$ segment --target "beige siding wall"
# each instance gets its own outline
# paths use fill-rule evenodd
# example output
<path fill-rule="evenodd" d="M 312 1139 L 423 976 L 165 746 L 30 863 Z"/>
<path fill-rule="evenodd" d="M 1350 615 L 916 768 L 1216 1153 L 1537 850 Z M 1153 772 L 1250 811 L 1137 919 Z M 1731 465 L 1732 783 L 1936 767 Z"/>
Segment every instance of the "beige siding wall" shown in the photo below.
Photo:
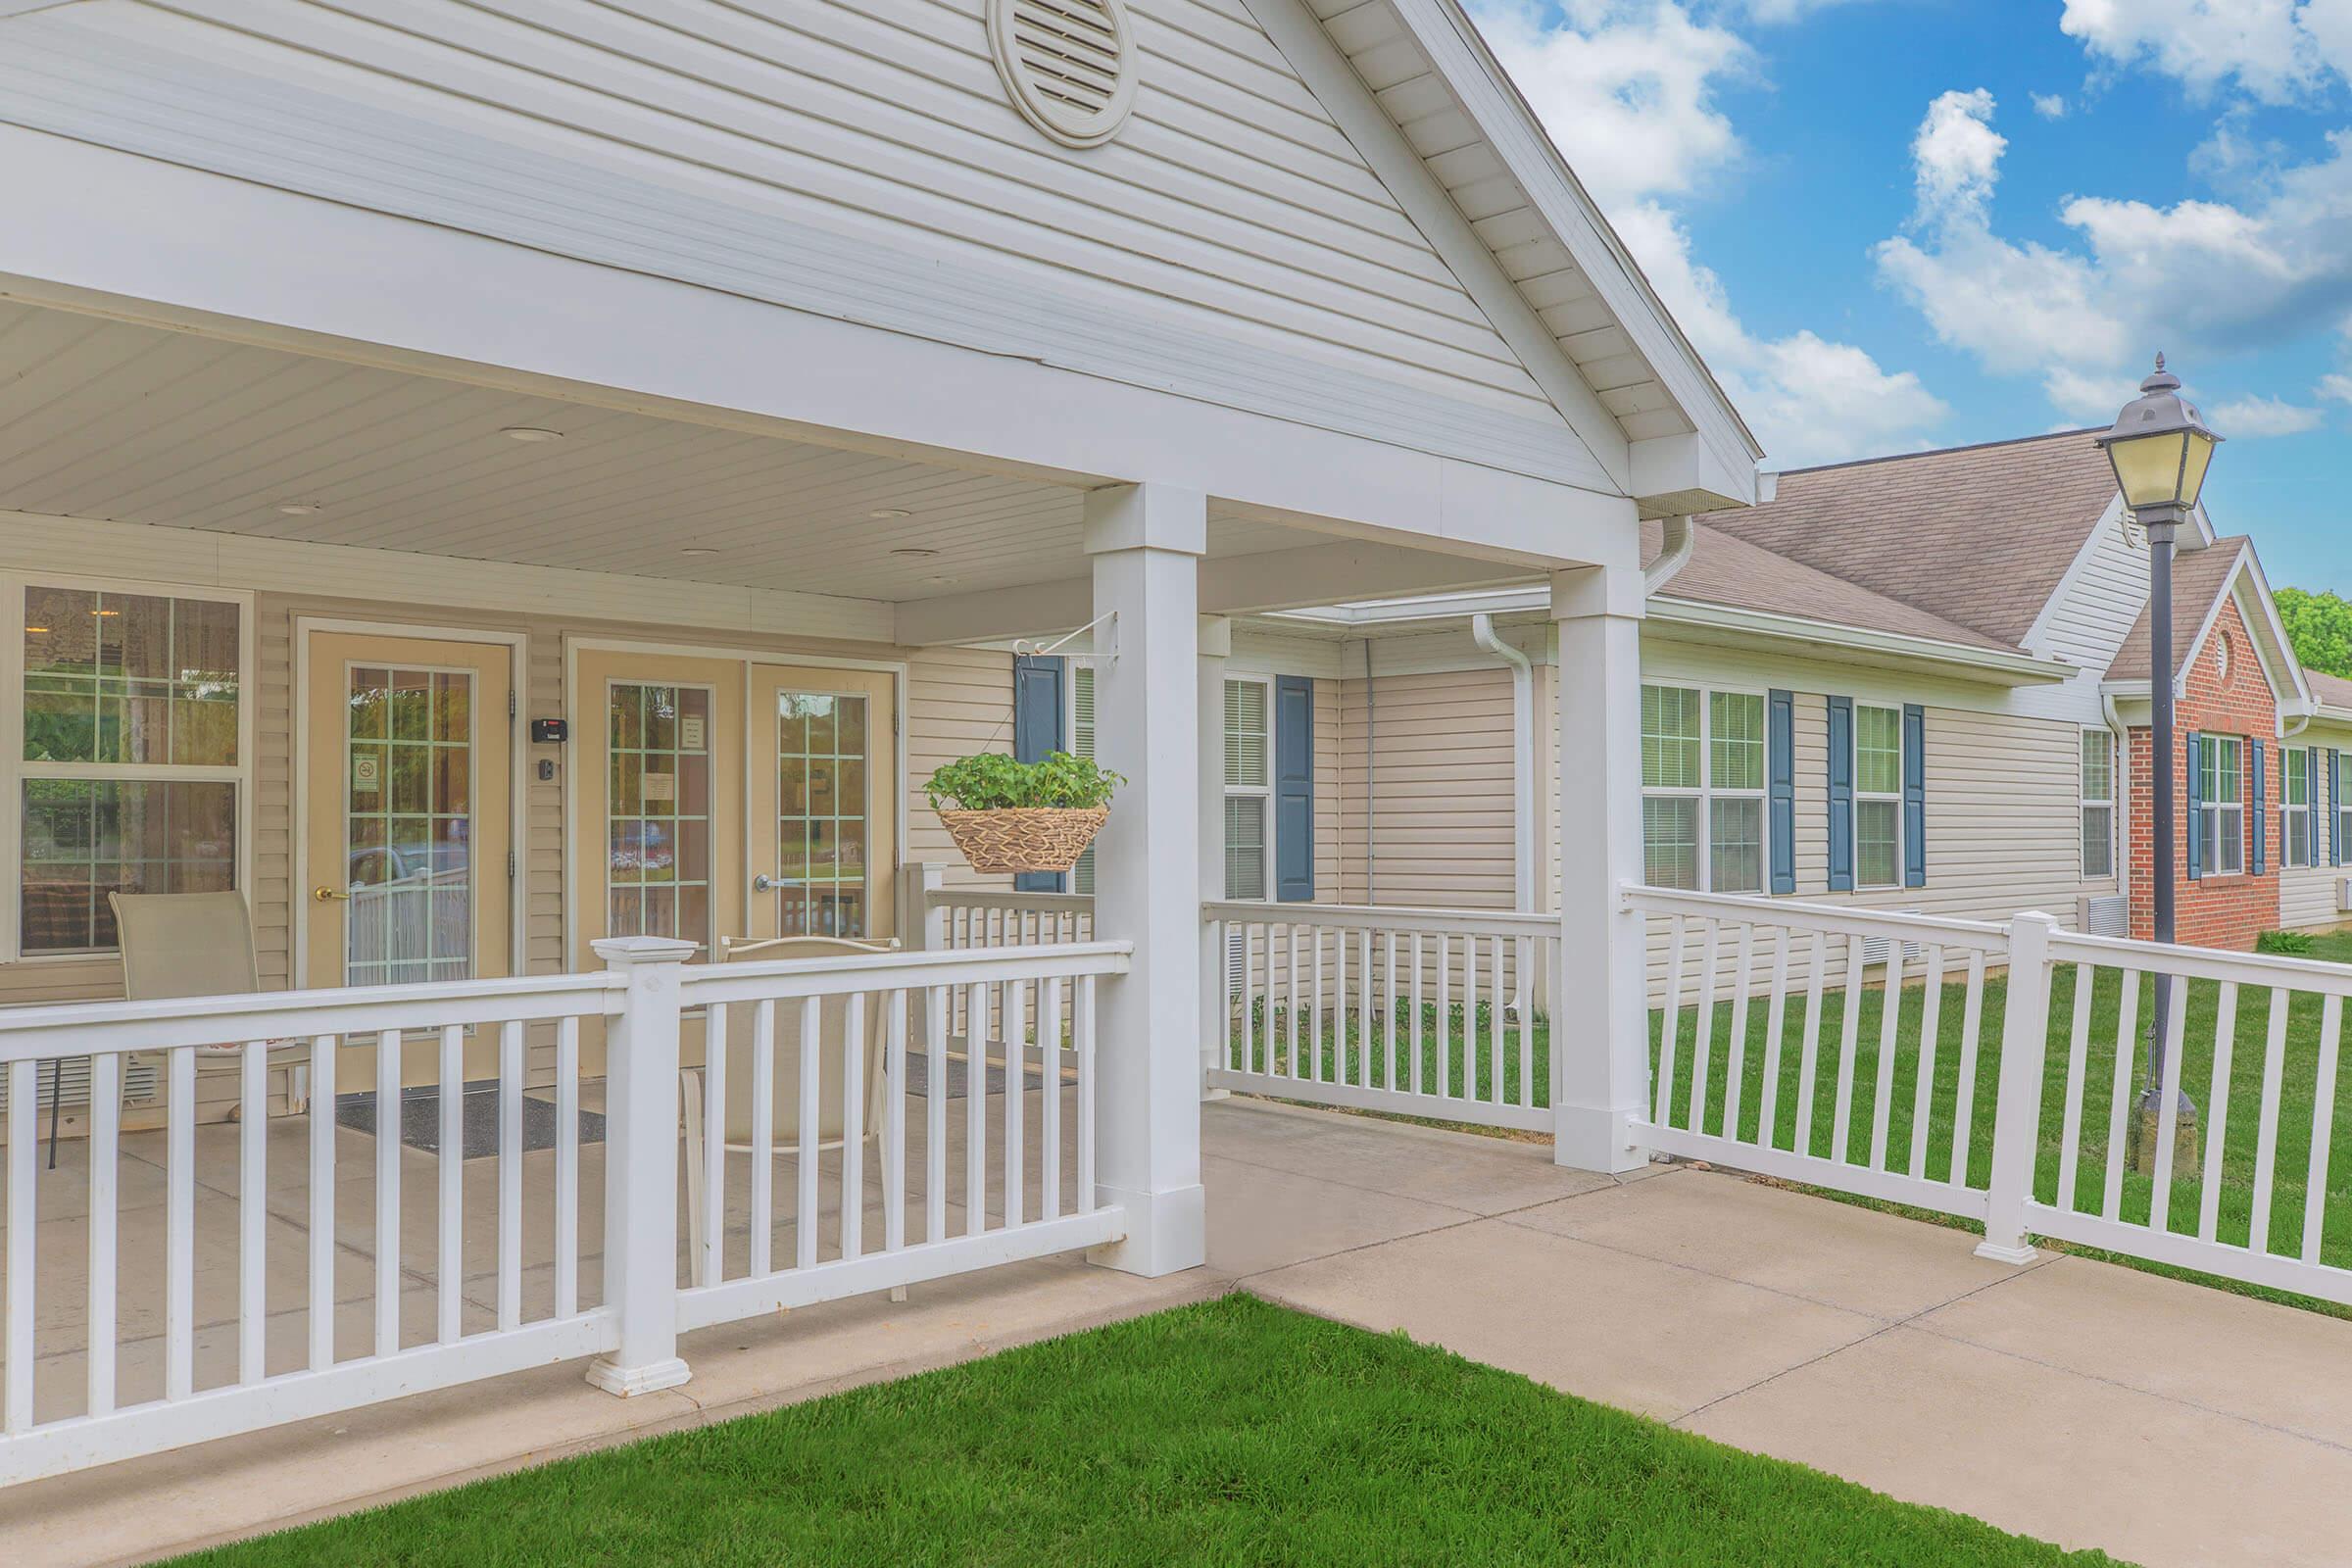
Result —
<path fill-rule="evenodd" d="M 1343 874 L 1346 901 L 1397 906 L 1508 908 L 1514 902 L 1512 703 L 1509 672 L 1499 666 L 1442 672 L 1375 675 L 1369 704 L 1362 678 L 1340 681 L 1345 709 L 1342 785 L 1348 801 L 1347 862 Z M 1372 857 L 1367 889 L 1367 834 Z"/>

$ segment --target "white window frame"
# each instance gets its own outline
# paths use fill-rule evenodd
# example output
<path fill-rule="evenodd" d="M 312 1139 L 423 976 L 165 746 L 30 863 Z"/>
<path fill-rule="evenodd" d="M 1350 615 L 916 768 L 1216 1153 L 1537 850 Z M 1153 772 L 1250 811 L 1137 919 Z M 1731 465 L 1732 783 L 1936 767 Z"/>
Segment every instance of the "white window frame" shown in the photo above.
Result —
<path fill-rule="evenodd" d="M 2213 820 L 2212 844 L 2215 850 L 2234 849 L 2234 863 L 2221 863 L 2219 855 L 2201 855 L 2201 876 L 2230 876 L 2243 874 L 2246 867 L 2244 798 L 2245 740 L 2240 735 L 2206 732 L 2199 740 L 2198 830 L 2202 850 L 2206 819 Z M 2234 798 L 2227 803 L 2215 799 L 2215 792 L 2206 788 L 2206 771 L 2210 759 L 2212 777 L 2217 784 L 2226 775 L 2232 785 Z M 2219 764 L 2220 746 L 2227 743 L 2236 764 L 2226 772 Z"/>
<path fill-rule="evenodd" d="M 258 691 L 255 678 L 256 617 L 253 592 L 176 582 L 109 577 L 71 572 L 22 571 L 0 574 L 0 599 L 12 607 L 14 630 L 0 638 L 0 797 L 6 804 L 0 807 L 0 872 L 11 892 L 0 903 L 0 963 L 78 964 L 118 962 L 118 950 L 27 955 L 23 952 L 24 782 L 34 778 L 180 782 L 228 782 L 236 787 L 234 886 L 250 900 L 254 885 L 255 763 Z M 239 612 L 237 762 L 233 765 L 148 763 L 83 763 L 27 761 L 24 757 L 25 661 L 24 640 L 28 588 L 35 586 L 233 604 Z"/>
<path fill-rule="evenodd" d="M 1276 867 L 1280 864 L 1276 843 L 1277 827 L 1273 802 L 1274 782 L 1278 769 L 1276 747 L 1275 678 L 1271 673 L 1227 673 L 1223 685 L 1251 684 L 1263 689 L 1262 710 L 1265 715 L 1265 783 L 1261 786 L 1225 784 L 1220 797 L 1220 870 L 1224 868 L 1231 847 L 1225 836 L 1223 802 L 1239 797 L 1263 800 L 1263 898 L 1260 902 L 1274 903 L 1277 888 Z M 1224 690 L 1220 688 L 1218 722 L 1220 776 L 1224 774 Z"/>
<path fill-rule="evenodd" d="M 1690 799 L 1696 802 L 1695 829 L 1699 891 L 1715 892 L 1712 822 L 1713 803 L 1718 799 L 1758 801 L 1759 875 L 1757 887 L 1733 891 L 1759 896 L 1769 895 L 1774 873 L 1770 812 L 1770 694 L 1765 688 L 1726 684 L 1690 684 L 1669 678 L 1642 681 L 1643 687 L 1698 693 L 1700 784 L 1695 787 L 1642 787 L 1643 798 Z M 1718 787 L 1713 780 L 1713 707 L 1717 696 L 1750 697 L 1760 703 L 1764 726 L 1761 742 L 1764 753 L 1763 784 L 1753 790 Z"/>
<path fill-rule="evenodd" d="M 2281 746 L 2279 783 L 2281 829 L 2279 857 L 2281 867 L 2309 868 L 2316 859 L 2314 834 L 2316 816 L 2312 808 L 2313 758 L 2309 748 Z M 2302 774 L 2302 801 L 2293 801 L 2290 782 L 2298 763 Z M 2302 823 L 2302 856 L 2296 858 L 2291 824 L 2298 820 Z"/>
<path fill-rule="evenodd" d="M 2078 762 L 2079 830 L 2078 854 L 2091 841 L 2088 825 L 2090 811 L 2101 809 L 2106 811 L 2106 868 L 2094 873 L 2085 860 L 2078 865 L 2082 880 L 2112 880 L 2116 875 L 2118 846 L 2116 837 L 2119 760 L 2113 732 L 2103 726 L 2083 726 L 2080 732 Z M 2105 750 L 2107 792 L 2104 797 L 2091 797 L 2084 786 L 2085 748 L 2095 741 Z"/>
<path fill-rule="evenodd" d="M 1849 764 L 1852 800 L 1849 852 L 1855 891 L 1881 891 L 1904 887 L 1907 869 L 1902 782 L 1906 760 L 1903 705 L 1856 701 L 1852 705 Z M 1862 787 L 1861 753 L 1861 714 L 1867 710 L 1893 713 L 1895 720 L 1896 788 L 1890 792 L 1866 790 Z M 1862 877 L 1861 832 L 1862 807 L 1866 803 L 1891 803 L 1895 810 L 1896 827 L 1893 842 L 1893 875 L 1888 882 L 1865 882 Z"/>

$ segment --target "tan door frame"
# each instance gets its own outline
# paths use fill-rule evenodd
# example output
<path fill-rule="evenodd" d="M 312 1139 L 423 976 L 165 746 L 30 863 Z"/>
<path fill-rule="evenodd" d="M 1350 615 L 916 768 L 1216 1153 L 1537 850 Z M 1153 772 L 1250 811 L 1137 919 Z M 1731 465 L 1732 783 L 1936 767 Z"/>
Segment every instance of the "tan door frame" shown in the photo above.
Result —
<path fill-rule="evenodd" d="M 292 622 L 292 754 L 288 784 L 292 843 L 290 891 L 290 976 L 297 988 L 307 972 L 308 941 L 302 902 L 312 884 L 308 851 L 310 756 L 309 704 L 311 678 L 310 642 L 315 633 L 398 637 L 508 647 L 510 651 L 510 681 L 516 698 L 510 725 L 512 756 L 509 842 L 515 858 L 510 911 L 510 968 L 517 976 L 527 972 L 525 938 L 528 858 L 524 852 L 527 817 L 527 782 L 521 771 L 527 755 L 527 637 L 526 633 L 417 623 L 299 615 Z"/>
<path fill-rule="evenodd" d="M 564 638 L 564 712 L 573 735 L 585 721 L 578 666 L 581 653 L 614 653 L 741 662 L 748 695 L 751 665 L 779 663 L 815 664 L 887 673 L 892 677 L 896 731 L 892 741 L 896 778 L 894 842 L 897 856 L 904 858 L 907 839 L 909 781 L 907 766 L 909 662 L 905 660 L 879 660 L 799 648 L 751 648 L 736 644 L 700 644 L 661 640 L 565 634 Z M 574 847 L 578 804 L 572 747 L 567 744 L 562 769 L 563 803 L 564 883 L 562 941 L 567 963 L 578 940 L 575 895 L 582 872 Z M 750 799 L 752 761 L 747 744 L 744 761 L 746 801 Z M 896 868 L 874 867 L 877 880 Z M 601 708 L 595 713 L 595 722 L 603 723 Z"/>

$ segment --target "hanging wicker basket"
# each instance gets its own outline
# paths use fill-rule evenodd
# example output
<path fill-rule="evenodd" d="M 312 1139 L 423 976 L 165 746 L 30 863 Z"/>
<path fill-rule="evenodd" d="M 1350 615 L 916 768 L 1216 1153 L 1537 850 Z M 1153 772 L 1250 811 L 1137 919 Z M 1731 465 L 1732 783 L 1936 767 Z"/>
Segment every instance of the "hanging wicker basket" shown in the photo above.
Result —
<path fill-rule="evenodd" d="M 974 870 L 984 873 L 1065 872 L 1073 867 L 1109 815 L 1107 806 L 1088 808 L 1039 808 L 974 810 L 941 809 L 938 814 L 945 828 Z"/>

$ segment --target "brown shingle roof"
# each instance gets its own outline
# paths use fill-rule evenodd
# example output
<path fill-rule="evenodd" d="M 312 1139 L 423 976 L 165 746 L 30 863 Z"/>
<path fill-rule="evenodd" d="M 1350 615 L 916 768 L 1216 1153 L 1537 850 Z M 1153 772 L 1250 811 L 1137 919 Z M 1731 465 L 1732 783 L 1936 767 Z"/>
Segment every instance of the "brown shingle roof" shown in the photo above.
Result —
<path fill-rule="evenodd" d="M 1662 597 L 1793 616 L 1842 625 L 2014 653 L 2020 650 L 1986 635 L 1728 535 L 1703 522 L 1695 524 L 1692 556 L 1658 591 Z M 1663 525 L 1654 521 L 1642 523 L 1642 554 L 1645 566 L 1662 553 Z"/>
<path fill-rule="evenodd" d="M 2352 710 L 2352 680 L 2323 672 L 2306 668 L 2304 674 L 2315 695 L 2321 703 L 2329 708 Z"/>
<path fill-rule="evenodd" d="M 2244 536 L 2217 539 L 2210 548 L 2177 556 L 2173 581 L 2173 650 L 2176 674 L 2189 657 L 2191 644 L 2250 541 Z M 2150 615 L 2144 605 L 2105 674 L 2107 679 L 2144 681 L 2150 678 Z"/>
<path fill-rule="evenodd" d="M 2110 465 L 2086 430 L 1783 473 L 1775 502 L 1753 509 L 1709 515 L 1710 527 L 2010 647 L 2021 642 L 2116 493 Z"/>

